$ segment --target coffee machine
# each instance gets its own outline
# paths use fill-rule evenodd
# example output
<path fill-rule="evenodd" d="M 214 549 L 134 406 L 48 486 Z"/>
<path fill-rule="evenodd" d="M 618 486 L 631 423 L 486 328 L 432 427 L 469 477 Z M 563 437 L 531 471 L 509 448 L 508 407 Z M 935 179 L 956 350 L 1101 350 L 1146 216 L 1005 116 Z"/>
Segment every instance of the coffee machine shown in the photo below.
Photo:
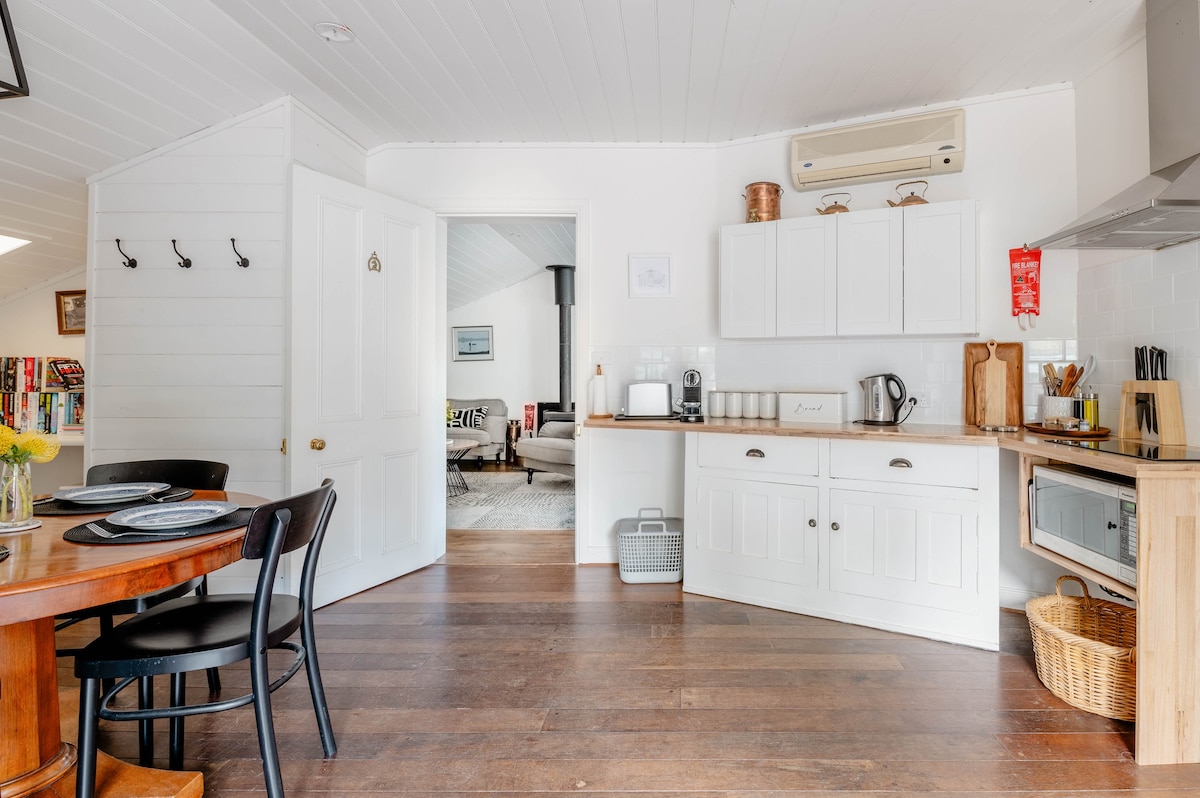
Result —
<path fill-rule="evenodd" d="M 689 369 L 683 373 L 683 395 L 680 404 L 681 410 L 679 418 L 684 422 L 703 422 L 704 418 L 702 414 L 701 403 L 701 375 L 696 369 Z"/>

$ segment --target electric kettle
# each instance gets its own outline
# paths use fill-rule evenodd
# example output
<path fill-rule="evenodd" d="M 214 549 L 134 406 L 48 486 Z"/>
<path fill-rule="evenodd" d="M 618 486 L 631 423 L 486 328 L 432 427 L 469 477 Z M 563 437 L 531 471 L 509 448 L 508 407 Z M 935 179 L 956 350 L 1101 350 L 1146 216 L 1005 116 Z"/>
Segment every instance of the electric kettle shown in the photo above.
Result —
<path fill-rule="evenodd" d="M 864 406 L 864 418 L 862 423 L 870 425 L 895 425 L 901 423 L 900 412 L 905 404 L 915 404 L 915 400 L 908 400 L 904 384 L 898 376 L 890 373 L 871 376 L 858 381 L 863 390 Z"/>

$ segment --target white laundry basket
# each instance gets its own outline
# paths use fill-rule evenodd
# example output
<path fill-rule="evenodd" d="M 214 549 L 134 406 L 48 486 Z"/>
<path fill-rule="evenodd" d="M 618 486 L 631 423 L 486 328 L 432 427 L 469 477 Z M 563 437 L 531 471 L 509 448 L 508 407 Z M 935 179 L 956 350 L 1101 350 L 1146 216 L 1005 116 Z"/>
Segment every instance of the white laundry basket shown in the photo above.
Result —
<path fill-rule="evenodd" d="M 637 517 L 620 519 L 617 526 L 619 574 L 622 581 L 628 583 L 661 583 L 680 582 L 683 577 L 682 557 L 683 551 L 683 522 L 681 518 L 665 518 L 661 508 L 640 508 Z"/>

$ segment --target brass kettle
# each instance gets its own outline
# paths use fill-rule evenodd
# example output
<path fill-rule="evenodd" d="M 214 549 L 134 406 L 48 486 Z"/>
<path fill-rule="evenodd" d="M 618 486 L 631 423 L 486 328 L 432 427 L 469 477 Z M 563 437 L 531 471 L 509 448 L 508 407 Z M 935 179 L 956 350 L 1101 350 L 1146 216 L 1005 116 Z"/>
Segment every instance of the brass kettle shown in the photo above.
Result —
<path fill-rule="evenodd" d="M 821 196 L 821 202 L 826 203 L 824 208 L 816 208 L 818 213 L 823 215 L 846 212 L 850 209 L 844 204 L 837 202 L 831 204 L 827 202 L 827 198 L 834 197 L 845 196 L 847 204 L 852 196 L 846 192 L 836 192 Z"/>
<path fill-rule="evenodd" d="M 901 202 L 895 202 L 888 200 L 889 207 L 904 207 L 923 204 L 928 204 L 928 200 L 924 199 L 923 195 L 928 186 L 928 181 L 918 180 L 905 182 L 897 185 L 896 192 L 901 198 Z M 925 186 L 921 190 L 920 196 L 913 190 L 906 196 L 899 190 L 905 186 L 911 186 L 919 184 Z"/>

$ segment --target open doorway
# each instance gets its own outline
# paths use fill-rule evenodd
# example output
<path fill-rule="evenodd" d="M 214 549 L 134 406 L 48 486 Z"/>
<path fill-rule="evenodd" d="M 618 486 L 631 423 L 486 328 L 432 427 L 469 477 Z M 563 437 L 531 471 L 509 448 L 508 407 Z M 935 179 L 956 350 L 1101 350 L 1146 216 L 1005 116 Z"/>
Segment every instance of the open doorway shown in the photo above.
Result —
<path fill-rule="evenodd" d="M 527 556 L 544 556 L 551 550 L 555 561 L 574 561 L 575 491 L 573 462 L 574 422 L 543 423 L 543 410 L 561 410 L 564 313 L 556 291 L 557 265 L 572 269 L 576 263 L 576 221 L 574 216 L 444 216 L 447 227 L 446 256 L 447 313 L 446 394 L 448 398 L 447 559 L 462 554 L 463 545 L 475 551 L 482 541 L 508 540 L 505 550 L 531 548 Z M 576 339 L 570 332 L 576 316 L 571 309 L 566 313 L 568 413 L 571 399 L 570 370 Z M 547 461 L 521 458 L 518 451 L 549 452 Z"/>

